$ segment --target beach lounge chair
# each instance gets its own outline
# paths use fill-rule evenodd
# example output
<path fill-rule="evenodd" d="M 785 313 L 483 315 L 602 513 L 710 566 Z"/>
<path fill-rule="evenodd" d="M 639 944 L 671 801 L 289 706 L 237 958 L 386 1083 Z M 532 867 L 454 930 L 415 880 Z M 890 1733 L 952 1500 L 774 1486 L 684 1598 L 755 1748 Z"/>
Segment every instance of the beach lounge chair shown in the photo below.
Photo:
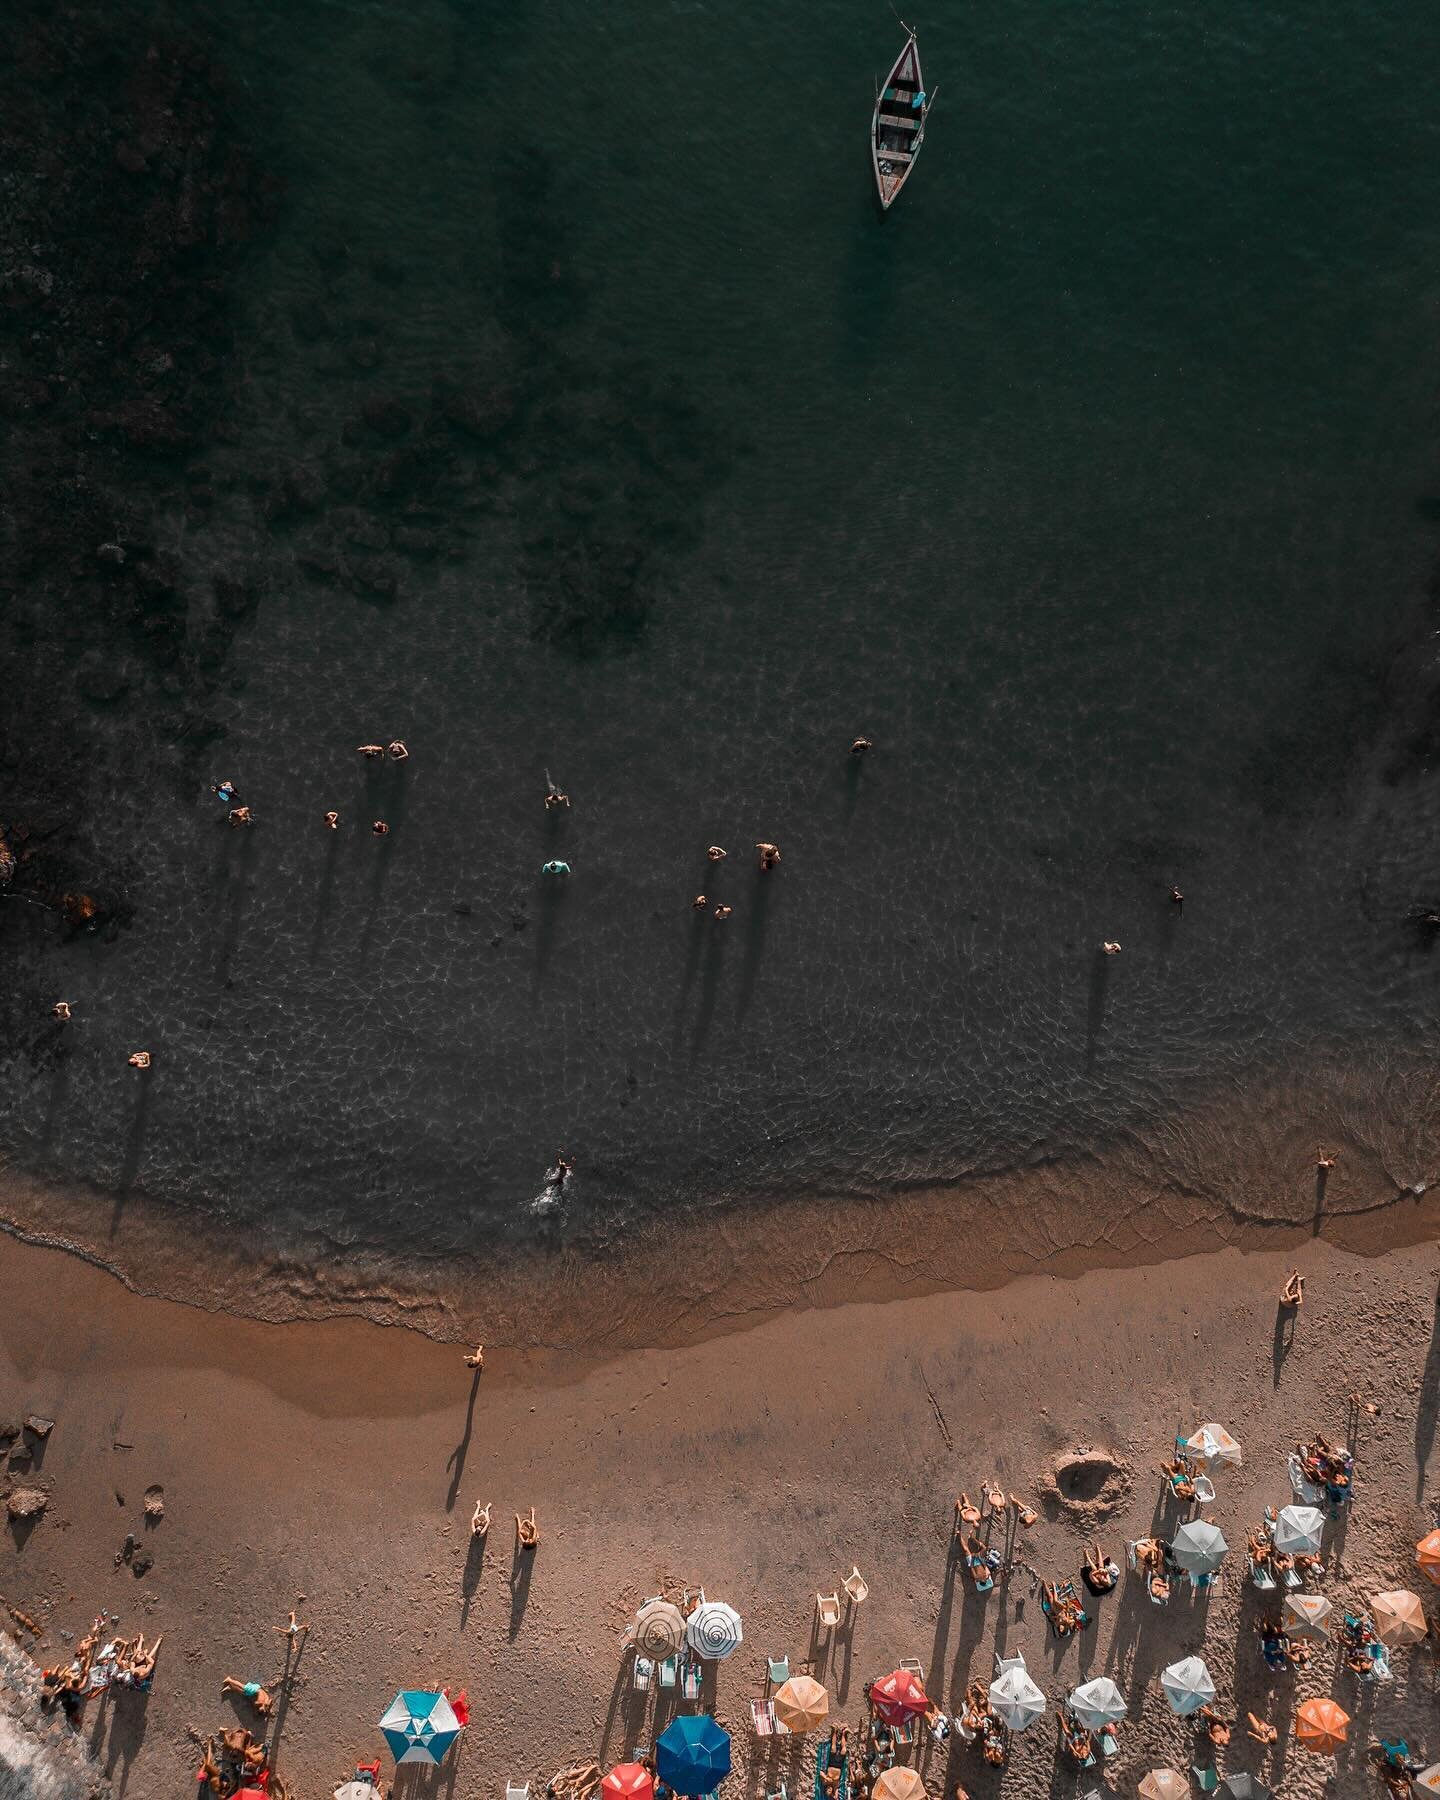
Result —
<path fill-rule="evenodd" d="M 1253 1558 L 1248 1558 L 1249 1577 L 1254 1587 L 1261 1591 L 1274 1591 L 1277 1585 L 1273 1575 L 1268 1568 L 1257 1564 Z"/>
<path fill-rule="evenodd" d="M 682 1697 L 687 1700 L 699 1700 L 701 1693 L 701 1671 L 698 1663 L 688 1661 L 681 1663 L 680 1682 Z"/>
<path fill-rule="evenodd" d="M 821 1777 L 831 1766 L 828 1742 L 822 1742 L 817 1748 L 814 1787 L 814 1800 L 827 1800 Z M 838 1759 L 840 1778 L 838 1800 L 849 1800 L 848 1771 L 848 1756 Z"/>
<path fill-rule="evenodd" d="M 1323 1496 L 1323 1490 L 1305 1477 L 1299 1456 L 1292 1451 L 1287 1458 L 1287 1463 L 1292 1490 L 1298 1500 L 1305 1504 L 1314 1506 L 1319 1504 Z"/>
<path fill-rule="evenodd" d="M 1098 1734 L 1098 1741 L 1102 1757 L 1107 1759 L 1118 1754 L 1120 1746 L 1112 1727 L 1105 1725 Z"/>
<path fill-rule="evenodd" d="M 898 1665 L 899 1669 L 913 1675 L 918 1683 L 923 1687 L 925 1675 L 924 1665 L 914 1658 L 901 1658 Z"/>
<path fill-rule="evenodd" d="M 767 1737 L 775 1734 L 776 1722 L 773 1704 L 769 1699 L 752 1699 L 750 1703 L 753 1723 L 757 1737 Z"/>
<path fill-rule="evenodd" d="M 1199 1765 L 1192 1765 L 1192 1776 L 1200 1790 L 1204 1793 L 1212 1793 L 1217 1790 L 1219 1779 L 1217 1768 L 1213 1766 L 1203 1767 Z"/>
<path fill-rule="evenodd" d="M 817 1620 L 820 1626 L 825 1629 L 834 1629 L 840 1623 L 841 1609 L 838 1591 L 829 1595 L 824 1595 L 817 1592 L 816 1599 Z"/>
<path fill-rule="evenodd" d="M 530 1790 L 530 1785 L 528 1781 L 523 1784 L 517 1784 L 507 1778 L 506 1791 L 506 1800 L 529 1800 Z"/>
<path fill-rule="evenodd" d="M 1001 1657 L 997 1651 L 995 1655 L 995 1674 L 997 1679 L 1006 1673 L 1012 1671 L 1019 1671 L 1028 1673 L 1028 1666 L 1022 1652 L 1017 1651 L 1014 1655 L 1007 1657 Z"/>
<path fill-rule="evenodd" d="M 672 1654 L 661 1661 L 658 1666 L 658 1678 L 660 1688 L 674 1688 L 677 1684 L 678 1676 L 679 1660 L 677 1656 Z"/>
<path fill-rule="evenodd" d="M 864 1602 L 869 1592 L 868 1584 L 861 1575 L 857 1565 L 852 1565 L 852 1571 L 842 1584 L 843 1589 L 852 1604 L 858 1606 Z"/>
<path fill-rule="evenodd" d="M 767 1791 L 766 1800 L 789 1800 L 785 1782 L 782 1780 L 774 1790 Z"/>
<path fill-rule="evenodd" d="M 632 1680 L 634 1689 L 641 1692 L 648 1692 L 651 1686 L 654 1669 L 654 1663 L 649 1659 L 638 1655 L 635 1660 Z"/>
<path fill-rule="evenodd" d="M 790 1668 L 788 1656 L 768 1657 L 768 1679 L 771 1687 L 776 1688 L 784 1684 L 790 1677 Z"/>
<path fill-rule="evenodd" d="M 1196 1476 L 1193 1483 L 1195 1502 L 1200 1505 L 1208 1504 L 1216 1498 L 1216 1491 L 1211 1481 L 1206 1476 Z"/>

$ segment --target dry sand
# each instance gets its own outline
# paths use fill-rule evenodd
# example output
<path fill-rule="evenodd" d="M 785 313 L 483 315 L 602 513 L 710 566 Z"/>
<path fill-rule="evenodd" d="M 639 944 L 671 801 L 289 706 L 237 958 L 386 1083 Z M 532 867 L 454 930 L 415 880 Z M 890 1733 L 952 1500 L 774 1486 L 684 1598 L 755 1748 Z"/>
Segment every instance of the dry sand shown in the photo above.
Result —
<path fill-rule="evenodd" d="M 947 1293 L 789 1313 L 702 1343 L 597 1357 L 491 1348 L 476 1380 L 455 1347 L 357 1319 L 270 1325 L 140 1297 L 75 1258 L 0 1238 L 0 1413 L 42 1412 L 57 1421 L 37 1468 L 52 1505 L 24 1542 L 3 1541 L 0 1594 L 44 1629 L 15 1635 L 47 1661 L 102 1608 L 167 1635 L 153 1694 L 92 1708 L 83 1730 L 119 1792 L 143 1800 L 187 1793 L 196 1758 L 186 1733 L 232 1722 L 221 1676 L 275 1677 L 285 1661 L 276 1625 L 293 1604 L 314 1624 L 279 1724 L 278 1766 L 302 1800 L 315 1800 L 382 1747 L 373 1723 L 399 1685 L 468 1686 L 474 1715 L 459 1758 L 413 1791 L 496 1799 L 507 1776 L 536 1784 L 569 1761 L 619 1758 L 656 1733 L 656 1701 L 632 1693 L 619 1638 L 632 1608 L 666 1582 L 699 1582 L 745 1615 L 746 1643 L 708 1682 L 707 1700 L 736 1736 L 730 1800 L 757 1800 L 779 1780 L 809 1800 L 809 1766 L 800 1740 L 754 1740 L 747 1700 L 763 1691 L 766 1653 L 813 1658 L 844 1719 L 862 1716 L 864 1683 L 910 1655 L 924 1663 L 931 1691 L 957 1704 L 969 1674 L 990 1675 L 994 1649 L 1020 1650 L 1051 1697 L 1087 1675 L 1113 1673 L 1132 1699 L 1110 1787 L 1127 1794 L 1152 1762 L 1189 1769 L 1196 1738 L 1166 1707 L 1156 1677 L 1166 1661 L 1202 1649 L 1228 1709 L 1251 1707 L 1281 1725 L 1279 1750 L 1265 1755 L 1238 1733 L 1221 1769 L 1254 1768 L 1291 1795 L 1380 1792 L 1362 1764 L 1366 1733 L 1380 1729 L 1440 1756 L 1430 1649 L 1397 1653 L 1394 1685 L 1362 1694 L 1325 1656 L 1298 1677 L 1269 1678 L 1250 1629 L 1258 1604 L 1237 1557 L 1217 1598 L 1154 1609 L 1129 1577 L 1080 1640 L 1053 1641 L 1022 1571 L 982 1602 L 968 1592 L 948 1554 L 953 1496 L 993 1473 L 1042 1510 L 1018 1553 L 1042 1574 L 1075 1575 L 1082 1539 L 1097 1527 L 1111 1550 L 1163 1519 L 1156 1466 L 1176 1428 L 1218 1417 L 1244 1441 L 1245 1468 L 1222 1473 L 1213 1515 L 1237 1547 L 1265 1504 L 1289 1499 L 1283 1454 L 1303 1432 L 1343 1433 L 1352 1388 L 1380 1406 L 1361 1426 L 1354 1516 L 1331 1536 L 1327 1590 L 1337 1601 L 1414 1583 L 1413 1540 L 1434 1522 L 1426 1481 L 1440 1371 L 1434 1250 L 1404 1249 L 1367 1260 L 1317 1240 L 1302 1255 L 1311 1286 L 1291 1344 L 1277 1330 L 1276 1298 L 1289 1258 L 1234 1249 L 1151 1267 L 1025 1279 L 989 1294 Z M 1074 1794 L 1049 1717 L 1019 1738 L 1000 1782 L 963 1746 L 922 1756 L 931 1793 Z M 1105 1451 L 1122 1470 L 1120 1508 L 1101 1521 L 1043 1499 L 1044 1472 L 1081 1447 Z M 1356 1717 L 1353 1747 L 1335 1765 L 1297 1748 L 1289 1728 L 1297 1698 L 1332 1690 Z M 833 1589 L 855 1561 L 870 1583 L 870 1599 L 832 1639 L 814 1634 L 815 1591 Z M 514 1572 L 513 1511 L 535 1505 L 544 1536 L 529 1581 Z M 467 1530 L 476 1499 L 494 1501 L 496 1524 L 482 1558 Z M 142 1579 L 113 1560 L 128 1531 L 155 1560 Z M 163 1485 L 166 1517 L 147 1530 L 141 1496 Z"/>

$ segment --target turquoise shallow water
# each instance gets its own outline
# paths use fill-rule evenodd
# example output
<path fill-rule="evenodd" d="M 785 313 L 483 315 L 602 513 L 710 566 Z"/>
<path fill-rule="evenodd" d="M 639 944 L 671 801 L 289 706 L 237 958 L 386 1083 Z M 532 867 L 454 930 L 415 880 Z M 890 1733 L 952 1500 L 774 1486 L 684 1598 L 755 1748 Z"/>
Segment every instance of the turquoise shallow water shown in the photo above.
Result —
<path fill-rule="evenodd" d="M 3 1098 L 9 1142 L 26 1165 L 349 1245 L 485 1247 L 502 1228 L 529 1232 L 557 1144 L 581 1164 L 562 1215 L 575 1233 L 645 1210 L 797 1187 L 885 1188 L 1162 1134 L 1187 1107 L 1326 1065 L 1428 1069 L 1434 1053 L 1435 966 L 1403 919 L 1436 897 L 1433 783 L 1405 739 L 1430 675 L 1439 253 L 1435 35 L 1414 7 L 975 6 L 916 20 L 935 107 L 921 164 L 891 216 L 875 208 L 865 144 L 873 82 L 900 44 L 887 11 L 834 2 L 800 12 L 680 4 L 638 14 L 586 5 L 217 7 L 190 23 L 235 88 L 246 135 L 286 198 L 241 267 L 225 428 L 202 448 L 217 494 L 205 513 L 162 507 L 159 534 L 194 579 L 245 578 L 261 596 L 210 708 L 229 734 L 204 767 L 151 738 L 137 697 L 85 716 L 113 755 L 94 775 L 95 841 L 127 864 L 135 922 L 113 945 L 57 944 L 39 919 L 11 925 L 35 997 L 63 984 L 84 1017 L 65 1068 L 16 1069 Z M 258 818 L 252 834 L 226 832 L 204 785 L 233 775 Z M 366 772 L 350 746 L 399 731 L 413 750 L 404 771 Z M 1375 1145 L 1407 1180 L 1429 1179 L 1377 1099 Z M 138 1033 L 158 1049 L 142 1116 L 122 1056 Z M 687 905 L 702 884 L 737 909 L 719 931 Z M 540 809 L 547 767 L 576 801 L 559 822 Z M 778 840 L 784 865 L 762 886 L 748 846 Z M 537 877 L 552 853 L 576 871 L 562 894 Z M 845 752 L 860 729 L 879 741 L 862 769 Z M 718 878 L 700 854 L 714 840 L 732 851 Z"/>

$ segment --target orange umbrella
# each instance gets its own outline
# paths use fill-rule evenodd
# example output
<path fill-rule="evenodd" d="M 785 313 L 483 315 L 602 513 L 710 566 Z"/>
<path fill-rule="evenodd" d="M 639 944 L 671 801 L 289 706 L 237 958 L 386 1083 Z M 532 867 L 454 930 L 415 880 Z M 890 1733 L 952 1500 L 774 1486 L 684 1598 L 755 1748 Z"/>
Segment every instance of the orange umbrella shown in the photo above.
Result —
<path fill-rule="evenodd" d="M 870 1686 L 869 1697 L 875 1709 L 887 1723 L 898 1726 L 906 1723 L 909 1719 L 921 1716 L 928 1710 L 929 1702 L 922 1685 L 912 1672 L 898 1669 Z"/>
<path fill-rule="evenodd" d="M 883 1771 L 875 1782 L 872 1792 L 875 1800 L 925 1800 L 926 1791 L 922 1778 L 915 1769 L 900 1764 Z"/>
<path fill-rule="evenodd" d="M 1318 1753 L 1334 1755 L 1347 1740 L 1350 1717 L 1332 1698 L 1310 1699 L 1299 1706 L 1297 1713 L 1297 1736 L 1300 1742 Z"/>
<path fill-rule="evenodd" d="M 623 1763 L 614 1767 L 604 1778 L 601 1785 L 605 1800 L 653 1800 L 654 1781 L 649 1771 L 637 1763 Z"/>
<path fill-rule="evenodd" d="M 1440 1585 L 1440 1530 L 1432 1530 L 1417 1543 L 1416 1550 L 1416 1559 L 1419 1566 L 1432 1582 Z"/>
<path fill-rule="evenodd" d="M 1420 1597 L 1409 1590 L 1397 1590 L 1373 1596 L 1370 1605 L 1377 1636 L 1388 1647 L 1400 1647 L 1420 1642 L 1426 1637 L 1428 1628 Z"/>
<path fill-rule="evenodd" d="M 829 1696 L 822 1684 L 805 1674 L 789 1678 L 776 1691 L 773 1701 L 776 1719 L 792 1733 L 804 1733 L 819 1727 L 829 1715 Z"/>

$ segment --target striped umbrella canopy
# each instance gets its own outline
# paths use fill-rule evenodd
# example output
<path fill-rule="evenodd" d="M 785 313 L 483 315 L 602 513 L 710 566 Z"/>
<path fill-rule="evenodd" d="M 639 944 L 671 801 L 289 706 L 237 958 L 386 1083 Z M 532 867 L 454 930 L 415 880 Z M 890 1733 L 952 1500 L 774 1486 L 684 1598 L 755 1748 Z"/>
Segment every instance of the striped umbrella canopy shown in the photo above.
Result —
<path fill-rule="evenodd" d="M 1294 1594 L 1286 1598 L 1283 1611 L 1283 1626 L 1289 1635 L 1311 1637 L 1323 1640 L 1327 1637 L 1326 1622 L 1333 1609 L 1332 1602 L 1320 1595 Z"/>
<path fill-rule="evenodd" d="M 775 1692 L 773 1702 L 776 1719 L 793 1733 L 802 1733 L 818 1728 L 828 1717 L 830 1706 L 829 1696 L 824 1686 L 810 1676 L 800 1675 L 789 1678 Z"/>
<path fill-rule="evenodd" d="M 924 1800 L 926 1792 L 923 1780 L 916 1770 L 904 1765 L 895 1765 L 881 1773 L 875 1782 L 872 1791 L 875 1800 Z"/>
<path fill-rule="evenodd" d="M 1416 1560 L 1418 1565 L 1431 1581 L 1440 1584 L 1440 1529 L 1433 1530 L 1421 1539 L 1416 1545 Z"/>
<path fill-rule="evenodd" d="M 873 1683 L 869 1691 L 869 1698 L 874 1708 L 887 1723 L 899 1726 L 927 1712 L 929 1701 L 923 1686 L 912 1672 L 898 1669 L 884 1678 Z"/>
<path fill-rule="evenodd" d="M 1044 1695 L 1024 1667 L 1011 1667 L 1003 1670 L 990 1686 L 989 1701 L 991 1708 L 1010 1730 L 1020 1732 L 1045 1712 L 1046 1704 Z"/>
<path fill-rule="evenodd" d="M 1138 1791 L 1143 1800 L 1188 1800 L 1189 1792 L 1188 1783 L 1183 1775 L 1167 1766 L 1151 1770 L 1140 1782 Z"/>
<path fill-rule="evenodd" d="M 652 1800 L 654 1789 L 654 1780 L 649 1771 L 637 1763 L 622 1763 L 612 1768 L 603 1779 L 600 1787 L 607 1800 Z"/>
<path fill-rule="evenodd" d="M 1193 1655 L 1165 1668 L 1161 1677 L 1162 1688 L 1173 1712 L 1180 1716 L 1186 1716 L 1197 1711 L 1215 1697 L 1216 1687 L 1202 1658 Z"/>
<path fill-rule="evenodd" d="M 1420 1597 L 1410 1590 L 1394 1590 L 1374 1596 L 1370 1605 L 1377 1635 L 1387 1647 L 1402 1647 L 1422 1641 L 1427 1636 L 1428 1627 Z"/>
<path fill-rule="evenodd" d="M 703 1659 L 719 1661 L 728 1658 L 739 1646 L 743 1638 L 742 1622 L 739 1614 L 725 1602 L 707 1601 L 698 1606 L 690 1616 L 686 1629 L 686 1638 L 692 1649 Z"/>
<path fill-rule="evenodd" d="M 659 1597 L 646 1602 L 638 1611 L 635 1624 L 635 1641 L 638 1649 L 647 1656 L 663 1659 L 677 1653 L 686 1639 L 686 1621 L 679 1608 L 672 1603 Z"/>
<path fill-rule="evenodd" d="M 1069 1696 L 1069 1709 L 1082 1725 L 1090 1729 L 1101 1729 L 1126 1717 L 1128 1708 L 1124 1695 L 1110 1677 L 1100 1677 L 1077 1686 Z"/>
<path fill-rule="evenodd" d="M 1332 1698 L 1318 1698 L 1305 1701 L 1297 1710 L 1297 1738 L 1305 1746 L 1321 1754 L 1335 1754 L 1347 1740 L 1350 1717 Z"/>
<path fill-rule="evenodd" d="M 458 1736 L 461 1728 L 449 1700 L 442 1693 L 426 1690 L 401 1690 L 379 1721 L 379 1728 L 398 1764 L 420 1762 L 439 1765 Z"/>
<path fill-rule="evenodd" d="M 1272 1534 L 1276 1550 L 1286 1554 L 1313 1554 L 1319 1551 L 1324 1529 L 1324 1515 L 1315 1507 L 1291 1504 L 1281 1509 L 1277 1517 Z"/>
<path fill-rule="evenodd" d="M 729 1735 L 709 1715 L 683 1715 L 674 1719 L 655 1743 L 658 1777 L 681 1796 L 708 1795 L 731 1769 L 731 1743 Z"/>
<path fill-rule="evenodd" d="M 1201 1425 L 1185 1444 L 1193 1456 L 1204 1459 L 1209 1463 L 1221 1462 L 1239 1467 L 1243 1461 L 1243 1453 L 1239 1443 L 1226 1428 L 1217 1423 L 1212 1422 Z"/>
<path fill-rule="evenodd" d="M 1193 1574 L 1207 1574 L 1219 1569 L 1229 1545 L 1218 1527 L 1204 1520 L 1191 1520 L 1179 1527 L 1171 1544 L 1170 1553 L 1173 1560 L 1181 1569 Z"/>

